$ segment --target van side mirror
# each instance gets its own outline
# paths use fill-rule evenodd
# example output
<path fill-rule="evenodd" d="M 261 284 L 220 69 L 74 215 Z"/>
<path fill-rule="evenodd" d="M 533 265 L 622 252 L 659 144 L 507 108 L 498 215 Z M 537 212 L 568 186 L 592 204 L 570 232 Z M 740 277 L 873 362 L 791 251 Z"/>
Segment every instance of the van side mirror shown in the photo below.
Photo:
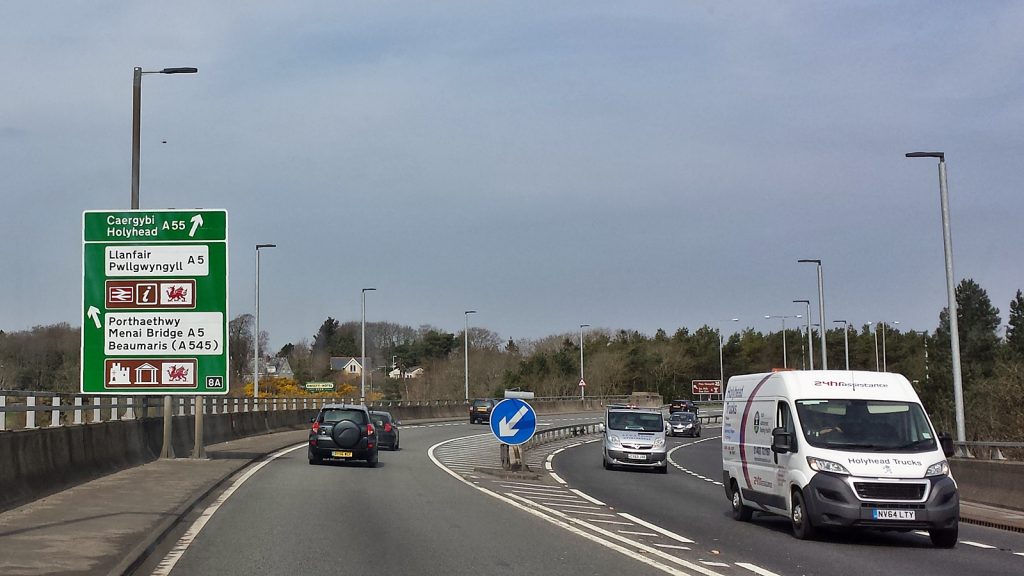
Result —
<path fill-rule="evenodd" d="M 784 428 L 779 427 L 772 430 L 772 442 L 771 451 L 777 454 L 784 454 L 792 451 L 792 434 Z"/>
<path fill-rule="evenodd" d="M 948 458 L 955 456 L 955 447 L 953 441 L 948 432 L 939 432 L 939 443 L 942 449 L 944 456 Z"/>

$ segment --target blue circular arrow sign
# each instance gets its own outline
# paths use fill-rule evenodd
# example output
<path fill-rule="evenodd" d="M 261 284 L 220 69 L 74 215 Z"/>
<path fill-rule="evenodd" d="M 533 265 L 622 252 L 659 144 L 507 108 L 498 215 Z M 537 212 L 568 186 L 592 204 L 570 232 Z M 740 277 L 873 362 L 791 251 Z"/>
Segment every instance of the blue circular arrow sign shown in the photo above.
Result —
<path fill-rule="evenodd" d="M 490 427 L 493 434 L 500 442 L 510 445 L 520 445 L 530 440 L 536 432 L 537 420 L 536 413 L 532 407 L 523 400 L 510 398 L 501 401 L 493 408 L 490 417 Z"/>

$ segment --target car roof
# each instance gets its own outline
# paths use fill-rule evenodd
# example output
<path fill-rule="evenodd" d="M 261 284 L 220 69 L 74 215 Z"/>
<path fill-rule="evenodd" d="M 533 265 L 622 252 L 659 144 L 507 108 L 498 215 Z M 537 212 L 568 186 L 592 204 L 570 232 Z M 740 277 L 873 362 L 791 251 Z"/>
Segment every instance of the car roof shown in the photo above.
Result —
<path fill-rule="evenodd" d="M 321 410 L 334 409 L 351 409 L 364 411 L 369 412 L 368 408 L 364 405 L 345 404 L 335 403 L 332 403 L 322 406 Z"/>

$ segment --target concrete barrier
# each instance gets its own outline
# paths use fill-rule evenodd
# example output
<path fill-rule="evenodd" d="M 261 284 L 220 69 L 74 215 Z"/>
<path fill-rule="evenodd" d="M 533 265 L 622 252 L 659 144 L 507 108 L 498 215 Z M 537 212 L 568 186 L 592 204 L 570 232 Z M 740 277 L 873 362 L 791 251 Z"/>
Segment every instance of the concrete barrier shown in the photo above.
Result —
<path fill-rule="evenodd" d="M 1024 511 L 1024 462 L 1014 462 L 953 458 L 949 460 L 953 475 L 957 482 L 962 500 Z"/>

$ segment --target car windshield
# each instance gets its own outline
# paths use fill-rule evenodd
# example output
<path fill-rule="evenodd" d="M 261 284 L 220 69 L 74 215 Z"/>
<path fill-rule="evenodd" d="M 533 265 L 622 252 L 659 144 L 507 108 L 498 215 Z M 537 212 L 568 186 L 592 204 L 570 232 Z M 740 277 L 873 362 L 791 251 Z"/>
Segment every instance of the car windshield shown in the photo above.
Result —
<path fill-rule="evenodd" d="M 691 413 L 686 412 L 682 413 L 676 413 L 671 416 L 670 420 L 674 422 L 676 421 L 691 422 L 695 420 L 695 416 Z"/>
<path fill-rule="evenodd" d="M 661 414 L 642 412 L 627 412 L 610 412 L 608 418 L 608 427 L 613 430 L 632 431 L 658 432 L 663 430 L 664 422 L 663 418 Z"/>
<path fill-rule="evenodd" d="M 804 400 L 796 402 L 798 415 L 805 438 L 809 444 L 816 447 L 843 450 L 864 450 L 884 452 L 924 452 L 934 450 L 936 446 L 934 433 L 920 405 L 916 403 L 892 401 L 858 400 Z"/>
<path fill-rule="evenodd" d="M 360 424 L 366 424 L 366 413 L 360 410 L 352 409 L 326 409 L 322 412 L 320 421 L 326 423 L 334 423 L 344 420 L 348 420 Z"/>

